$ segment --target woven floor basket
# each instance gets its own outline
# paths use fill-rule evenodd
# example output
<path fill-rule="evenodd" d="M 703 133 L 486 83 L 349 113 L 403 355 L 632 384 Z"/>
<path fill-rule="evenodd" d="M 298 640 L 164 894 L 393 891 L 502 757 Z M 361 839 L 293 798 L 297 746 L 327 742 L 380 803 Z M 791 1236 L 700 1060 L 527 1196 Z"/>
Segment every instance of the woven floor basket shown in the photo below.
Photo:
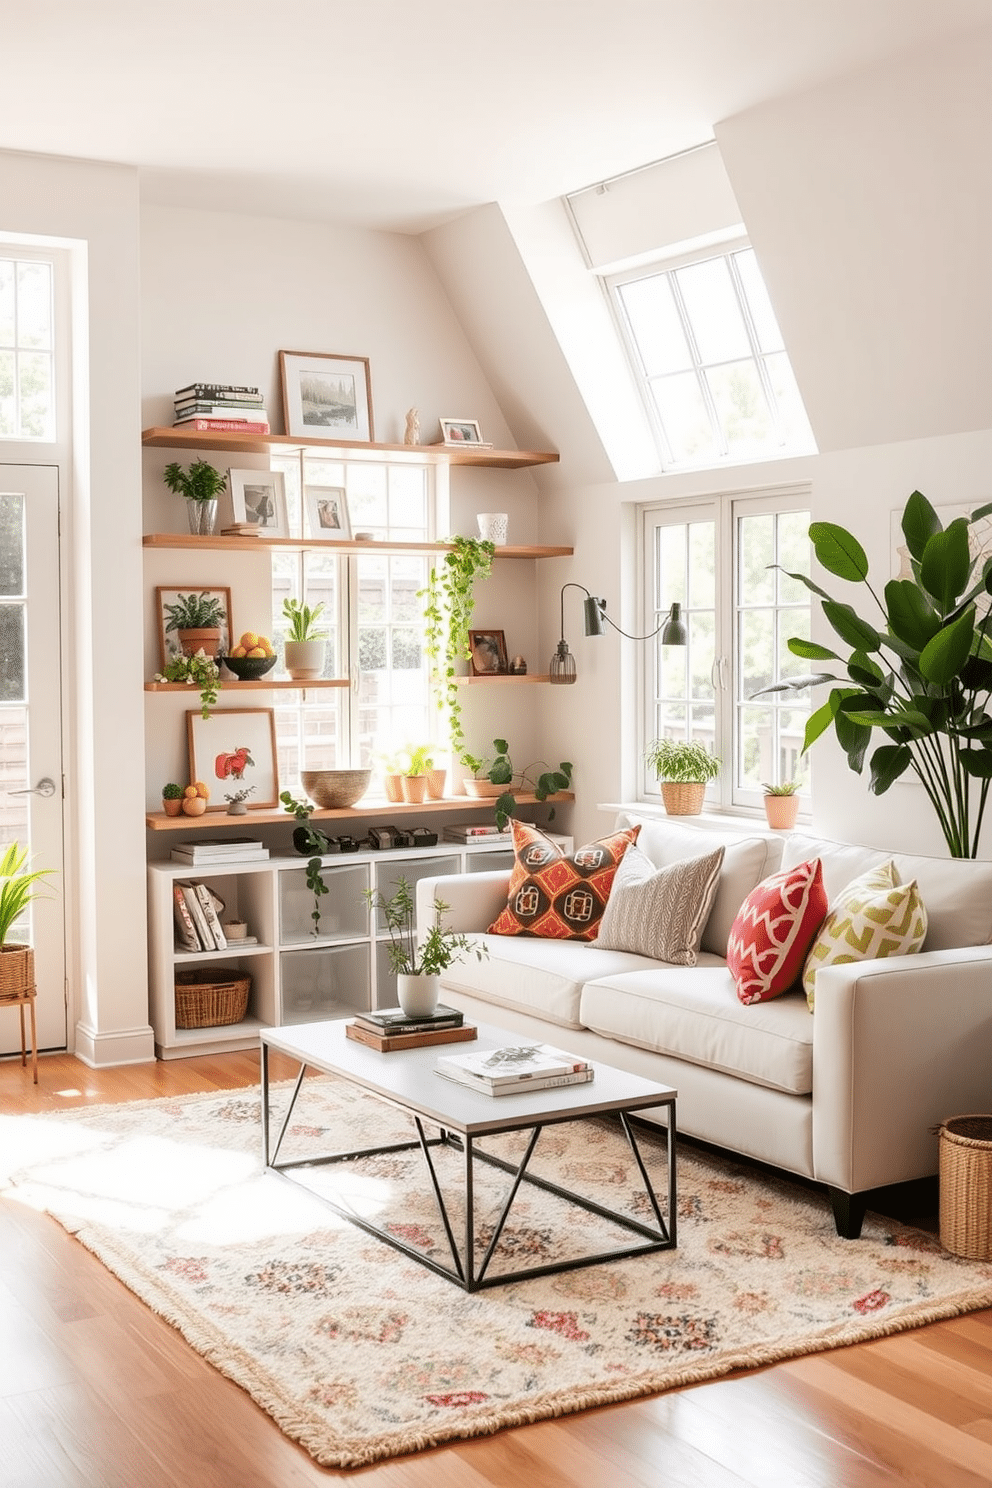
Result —
<path fill-rule="evenodd" d="M 659 783 L 666 812 L 673 815 L 691 815 L 701 813 L 705 795 L 705 783 L 690 782 L 686 783 L 663 781 Z"/>
<path fill-rule="evenodd" d="M 175 974 L 175 1024 L 178 1029 L 199 1028 L 232 1024 L 241 1021 L 246 1013 L 252 978 L 246 975 L 230 974 L 226 979 L 222 974 L 205 970 L 178 970 Z"/>
<path fill-rule="evenodd" d="M 34 967 L 34 952 L 31 946 L 11 942 L 0 951 L 0 998 L 20 996 L 27 988 L 33 988 L 35 982 Z"/>
<path fill-rule="evenodd" d="M 952 1253 L 965 1258 L 986 1261 L 992 1259 L 992 1115 L 968 1115 L 949 1119 L 939 1128 L 940 1238 L 942 1246 Z"/>

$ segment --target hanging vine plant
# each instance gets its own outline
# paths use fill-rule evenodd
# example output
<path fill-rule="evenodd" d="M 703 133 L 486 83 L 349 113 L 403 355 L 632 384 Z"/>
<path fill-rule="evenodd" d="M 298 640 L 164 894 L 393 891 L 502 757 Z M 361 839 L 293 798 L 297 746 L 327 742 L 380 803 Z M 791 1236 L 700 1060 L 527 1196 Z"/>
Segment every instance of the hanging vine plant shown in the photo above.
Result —
<path fill-rule="evenodd" d="M 495 549 L 493 542 L 455 535 L 447 540 L 452 545 L 441 561 L 431 568 L 427 584 L 417 597 L 424 599 L 425 647 L 430 659 L 433 679 L 438 687 L 438 705 L 447 713 L 449 742 L 453 757 L 462 760 L 464 745 L 456 664 L 471 657 L 469 634 L 475 603 L 474 588 L 476 581 L 489 577 Z"/>

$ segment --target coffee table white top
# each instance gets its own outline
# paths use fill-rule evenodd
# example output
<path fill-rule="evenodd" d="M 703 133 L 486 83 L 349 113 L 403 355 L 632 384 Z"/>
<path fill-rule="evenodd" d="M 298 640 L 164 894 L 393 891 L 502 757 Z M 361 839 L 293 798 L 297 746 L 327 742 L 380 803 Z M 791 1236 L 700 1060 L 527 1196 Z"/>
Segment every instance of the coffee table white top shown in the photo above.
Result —
<path fill-rule="evenodd" d="M 675 1100 L 676 1090 L 593 1060 L 594 1078 L 589 1082 L 497 1096 L 468 1088 L 435 1073 L 438 1056 L 468 1051 L 487 1051 L 521 1043 L 520 1035 L 486 1024 L 478 1024 L 478 1040 L 381 1053 L 346 1037 L 347 1019 L 262 1029 L 262 1043 L 327 1073 L 339 1075 L 381 1097 L 462 1134 L 475 1135 L 612 1112 L 645 1109 Z M 568 1049 L 566 1029 L 562 1041 L 555 1046 Z"/>

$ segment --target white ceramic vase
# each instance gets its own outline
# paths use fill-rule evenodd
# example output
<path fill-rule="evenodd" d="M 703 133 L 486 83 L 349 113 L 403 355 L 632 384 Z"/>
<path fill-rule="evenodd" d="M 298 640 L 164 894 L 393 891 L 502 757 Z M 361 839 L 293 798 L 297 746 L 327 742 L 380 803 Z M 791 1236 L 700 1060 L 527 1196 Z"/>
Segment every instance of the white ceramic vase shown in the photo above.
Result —
<path fill-rule="evenodd" d="M 419 975 L 397 973 L 397 994 L 400 1007 L 409 1018 L 432 1016 L 438 1004 L 439 996 L 439 978 L 437 974 Z"/>
<path fill-rule="evenodd" d="M 284 644 L 284 655 L 286 668 L 293 680 L 311 680 L 318 679 L 323 675 L 325 651 L 325 639 L 305 641 L 293 641 L 287 640 Z"/>

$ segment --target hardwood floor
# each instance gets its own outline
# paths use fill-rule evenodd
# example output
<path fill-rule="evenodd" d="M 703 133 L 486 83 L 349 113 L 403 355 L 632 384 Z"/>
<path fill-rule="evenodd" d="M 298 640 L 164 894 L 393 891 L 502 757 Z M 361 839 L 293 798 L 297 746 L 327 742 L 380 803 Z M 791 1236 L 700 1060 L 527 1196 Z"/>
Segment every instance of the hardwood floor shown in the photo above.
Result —
<path fill-rule="evenodd" d="M 641 1401 L 520 1428 L 348 1473 L 321 1469 L 283 1435 L 240 1389 L 214 1370 L 53 1221 L 9 1201 L 0 1204 L 0 1485 L 5 1488 L 292 1488 L 348 1478 L 379 1488 L 698 1488 L 872 1488 L 897 1482 L 941 1488 L 992 1484 L 992 1309 L 879 1341 L 824 1353 Z M 0 1115 L 62 1110 L 80 1105 L 236 1087 L 258 1080 L 257 1055 L 234 1054 L 92 1072 L 68 1055 L 43 1058 L 37 1088 L 18 1062 L 0 1062 Z M 274 1068 L 277 1077 L 296 1073 L 287 1062 Z"/>

